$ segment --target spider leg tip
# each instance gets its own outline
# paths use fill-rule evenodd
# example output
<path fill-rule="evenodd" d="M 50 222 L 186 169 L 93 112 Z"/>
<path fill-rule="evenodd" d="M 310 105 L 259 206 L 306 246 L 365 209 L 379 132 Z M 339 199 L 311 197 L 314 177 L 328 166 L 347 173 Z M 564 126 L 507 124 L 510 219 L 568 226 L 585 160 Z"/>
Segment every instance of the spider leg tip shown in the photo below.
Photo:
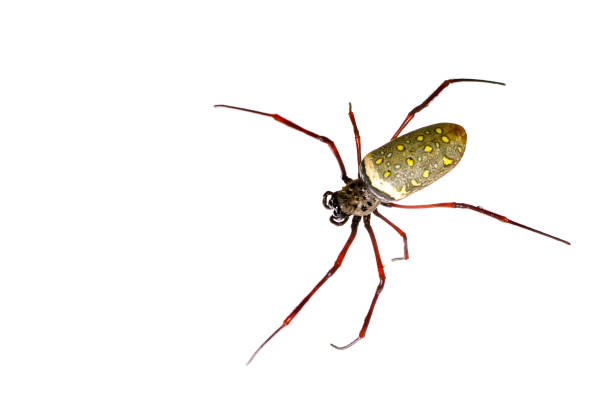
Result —
<path fill-rule="evenodd" d="M 335 349 L 338 350 L 345 350 L 346 348 L 346 346 L 338 346 L 332 343 L 329 344 Z"/>
<path fill-rule="evenodd" d="M 331 346 L 338 350 L 345 350 L 349 348 L 359 341 L 363 337 L 357 337 L 356 339 L 344 346 L 337 346 L 332 343 L 330 343 Z"/>

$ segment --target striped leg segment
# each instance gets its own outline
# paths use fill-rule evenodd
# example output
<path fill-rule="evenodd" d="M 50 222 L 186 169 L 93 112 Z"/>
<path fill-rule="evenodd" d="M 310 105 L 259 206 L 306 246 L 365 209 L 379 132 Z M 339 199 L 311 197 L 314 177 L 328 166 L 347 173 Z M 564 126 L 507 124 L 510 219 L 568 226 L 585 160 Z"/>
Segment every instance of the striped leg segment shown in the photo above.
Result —
<path fill-rule="evenodd" d="M 571 246 L 570 242 L 520 223 L 511 220 L 504 216 L 474 205 L 464 203 L 452 202 L 443 202 L 445 203 L 440 203 L 420 205 L 403 205 L 391 203 L 384 203 L 382 204 L 388 207 L 392 207 L 408 209 L 444 208 L 460 208 L 472 210 L 496 219 L 502 222 L 517 226 L 563 243 Z"/>
<path fill-rule="evenodd" d="M 336 158 L 340 167 L 342 180 L 346 183 L 352 180 L 348 177 L 342 160 L 339 152 L 333 141 L 325 136 L 321 136 L 313 132 L 309 131 L 277 114 L 273 114 L 234 106 L 220 104 L 213 107 L 221 107 L 243 111 L 257 114 L 270 117 L 289 127 L 290 127 L 308 135 L 322 142 L 327 144 Z"/>
<path fill-rule="evenodd" d="M 393 258 L 392 261 L 407 260 L 409 259 L 407 241 L 407 237 L 404 231 L 402 230 L 393 223 L 388 219 L 378 212 L 378 210 L 374 210 L 373 214 L 380 218 L 393 228 L 396 232 L 402 236 L 404 245 L 404 255 L 403 257 Z"/>
<path fill-rule="evenodd" d="M 337 258 L 333 266 L 308 294 L 294 309 L 285 319 L 281 325 L 257 348 L 248 361 L 247 365 L 251 363 L 251 362 L 262 348 L 282 329 L 290 324 L 293 319 L 310 299 L 327 280 L 339 269 L 348 250 L 355 238 L 361 217 L 354 216 L 352 220 L 351 231 L 349 237 Z"/>
<path fill-rule="evenodd" d="M 338 346 L 331 344 L 335 349 L 344 350 L 350 347 L 366 336 L 367 329 L 369 325 L 373 311 L 379 296 L 383 289 L 385 284 L 386 278 L 375 236 L 372 228 L 370 224 L 370 215 L 364 217 L 364 225 L 368 232 L 371 239 L 375 255 L 379 278 L 379 283 L 377 287 L 368 312 L 366 316 L 362 327 L 357 338 L 345 346 Z"/>
<path fill-rule="evenodd" d="M 425 107 L 449 85 L 452 83 L 461 82 L 477 82 L 494 84 L 501 85 L 505 85 L 504 83 L 500 82 L 486 80 L 474 79 L 460 78 L 462 79 L 450 79 L 443 81 L 441 85 L 426 99 L 422 103 L 411 110 L 406 117 L 400 126 L 391 139 L 392 140 L 398 137 L 401 132 L 417 113 L 424 109 Z"/>
<path fill-rule="evenodd" d="M 355 137 L 355 141 L 357 154 L 357 165 L 358 169 L 361 163 L 361 143 L 359 131 L 357 127 L 357 126 L 354 114 L 353 115 L 352 106 L 350 102 L 349 104 L 349 117 L 351 121 Z"/>

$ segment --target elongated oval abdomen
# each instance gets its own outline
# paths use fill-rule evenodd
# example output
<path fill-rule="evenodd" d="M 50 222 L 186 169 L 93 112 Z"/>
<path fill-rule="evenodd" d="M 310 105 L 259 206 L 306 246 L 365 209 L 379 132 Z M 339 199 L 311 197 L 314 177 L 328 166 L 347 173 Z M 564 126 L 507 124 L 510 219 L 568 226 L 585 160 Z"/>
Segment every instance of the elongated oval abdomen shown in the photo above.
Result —
<path fill-rule="evenodd" d="M 369 153 L 363 158 L 360 168 L 360 176 L 374 194 L 384 201 L 395 201 L 400 200 L 434 182 L 455 167 L 462 157 L 465 150 L 467 137 L 465 130 L 460 125 L 449 123 L 440 123 L 418 129 L 405 134 Z"/>

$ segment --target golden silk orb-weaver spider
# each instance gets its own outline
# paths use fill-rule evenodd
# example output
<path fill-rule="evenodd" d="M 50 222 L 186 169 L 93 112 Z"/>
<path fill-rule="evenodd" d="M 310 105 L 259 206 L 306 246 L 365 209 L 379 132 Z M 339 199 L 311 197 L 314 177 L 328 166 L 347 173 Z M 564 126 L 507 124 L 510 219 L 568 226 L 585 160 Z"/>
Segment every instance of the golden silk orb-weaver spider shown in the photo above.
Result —
<path fill-rule="evenodd" d="M 358 336 L 351 342 L 343 346 L 332 345 L 335 349 L 343 350 L 352 346 L 365 336 L 378 298 L 384 287 L 386 278 L 374 232 L 370 224 L 371 214 L 381 219 L 403 237 L 404 256 L 393 260 L 408 260 L 407 236 L 402 230 L 378 211 L 378 206 L 412 209 L 437 208 L 460 208 L 472 210 L 496 219 L 531 231 L 569 245 L 567 241 L 511 220 L 504 216 L 470 204 L 455 202 L 448 202 L 419 205 L 401 205 L 396 202 L 436 181 L 455 167 L 461 159 L 465 150 L 467 138 L 466 132 L 460 125 L 449 123 L 440 123 L 424 127 L 399 136 L 402 131 L 418 112 L 422 110 L 450 84 L 458 82 L 475 82 L 504 85 L 504 83 L 486 80 L 461 78 L 445 80 L 430 96 L 409 112 L 389 142 L 362 157 L 360 136 L 351 105 L 348 113 L 354 132 L 359 172 L 357 179 L 349 179 L 339 152 L 332 140 L 301 127 L 279 115 L 227 105 L 214 105 L 270 117 L 281 123 L 327 144 L 338 162 L 344 187 L 336 192 L 326 191 L 323 196 L 323 205 L 332 212 L 330 223 L 339 226 L 343 225 L 352 217 L 350 234 L 332 267 L 285 319 L 282 323 L 255 351 L 247 362 L 248 365 L 259 352 L 278 332 L 289 324 L 324 283 L 339 269 L 348 250 L 355 238 L 359 224 L 362 220 L 372 243 L 379 277 L 379 282 Z"/>

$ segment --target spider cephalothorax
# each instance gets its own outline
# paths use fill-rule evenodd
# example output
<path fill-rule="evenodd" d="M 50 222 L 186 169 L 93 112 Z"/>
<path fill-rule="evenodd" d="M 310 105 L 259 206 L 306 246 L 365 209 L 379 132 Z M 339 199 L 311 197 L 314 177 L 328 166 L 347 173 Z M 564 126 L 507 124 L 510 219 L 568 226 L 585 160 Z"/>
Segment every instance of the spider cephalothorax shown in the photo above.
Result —
<path fill-rule="evenodd" d="M 327 191 L 323 197 L 323 204 L 326 208 L 334 210 L 329 222 L 335 225 L 344 225 L 352 215 L 361 216 L 365 216 L 371 214 L 376 208 L 381 201 L 370 191 L 362 180 L 358 179 L 349 181 L 341 190 L 334 192 Z"/>

